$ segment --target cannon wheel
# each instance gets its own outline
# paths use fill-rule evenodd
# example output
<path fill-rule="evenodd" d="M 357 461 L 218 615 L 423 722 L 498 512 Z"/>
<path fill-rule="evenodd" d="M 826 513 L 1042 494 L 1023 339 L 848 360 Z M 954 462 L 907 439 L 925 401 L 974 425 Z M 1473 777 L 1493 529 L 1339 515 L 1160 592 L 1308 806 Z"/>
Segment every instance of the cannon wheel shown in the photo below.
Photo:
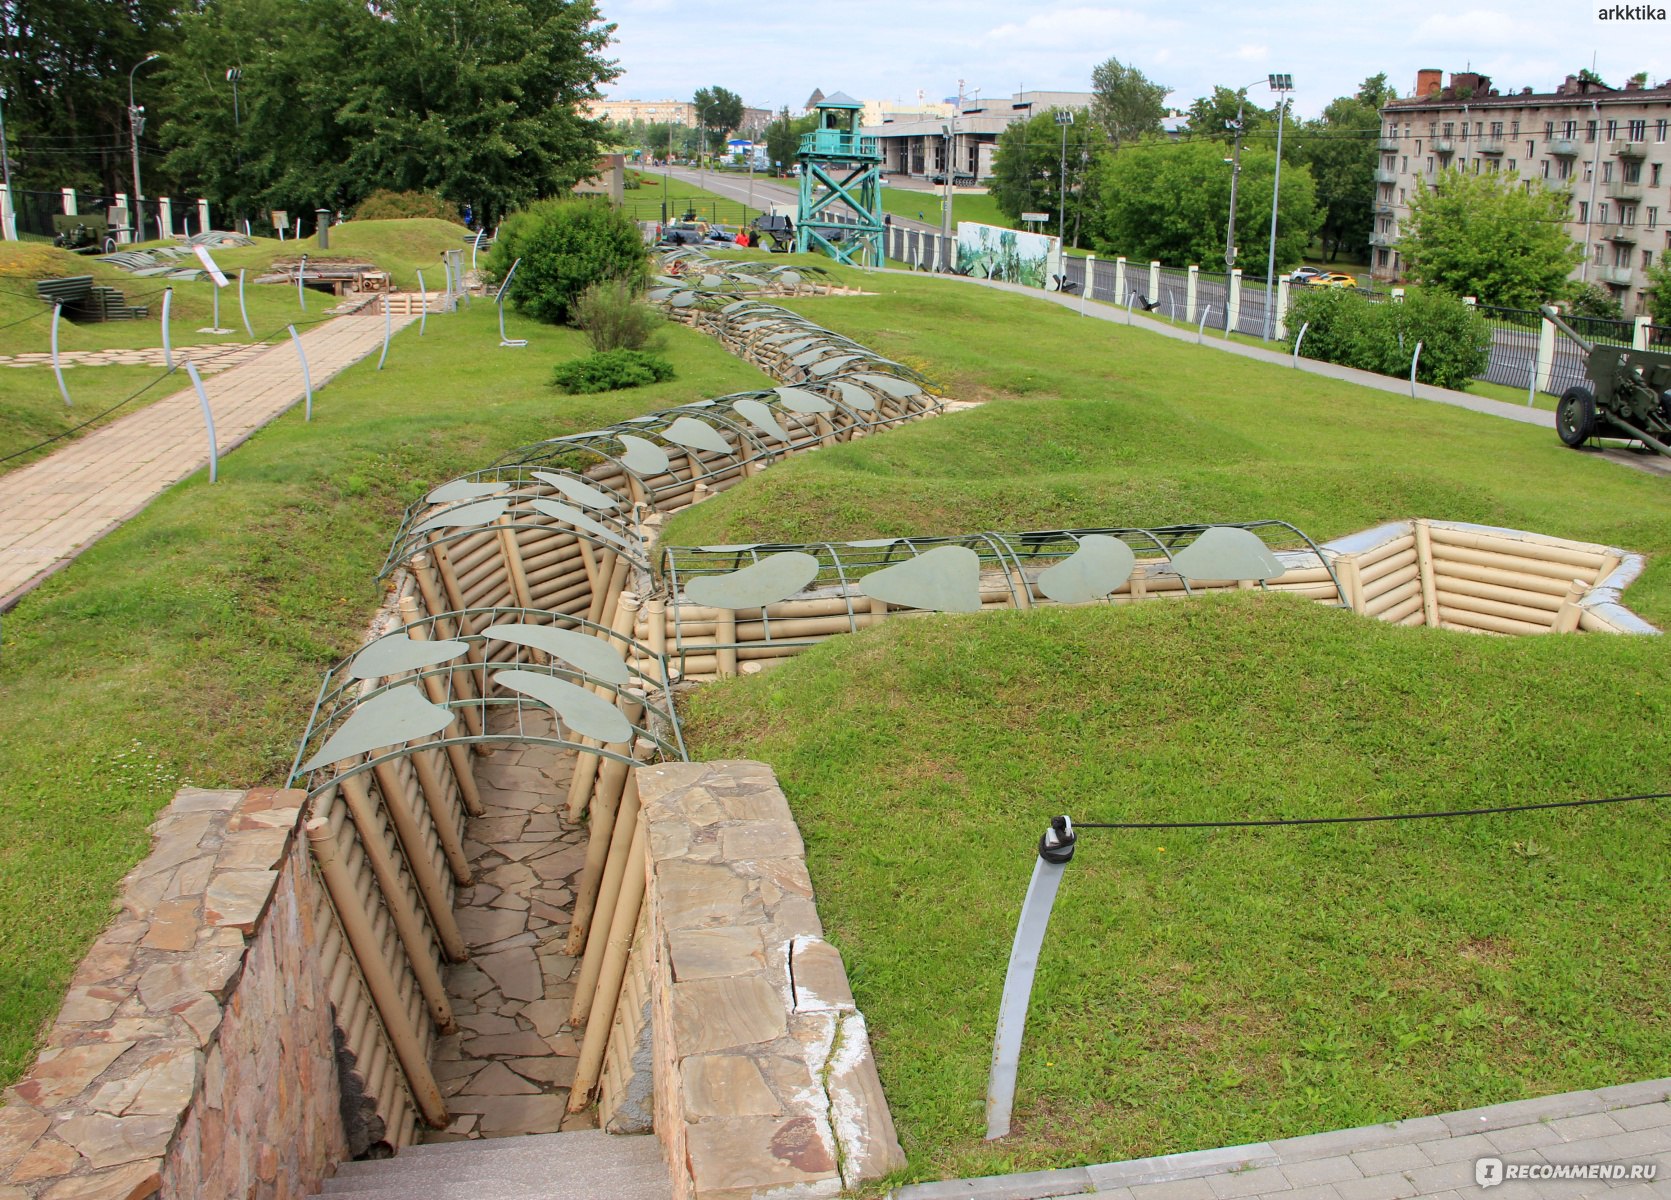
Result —
<path fill-rule="evenodd" d="M 1594 398 L 1589 390 L 1579 385 L 1566 390 L 1559 399 L 1556 412 L 1558 436 L 1565 445 L 1572 448 L 1578 448 L 1595 435 L 1597 422 Z"/>

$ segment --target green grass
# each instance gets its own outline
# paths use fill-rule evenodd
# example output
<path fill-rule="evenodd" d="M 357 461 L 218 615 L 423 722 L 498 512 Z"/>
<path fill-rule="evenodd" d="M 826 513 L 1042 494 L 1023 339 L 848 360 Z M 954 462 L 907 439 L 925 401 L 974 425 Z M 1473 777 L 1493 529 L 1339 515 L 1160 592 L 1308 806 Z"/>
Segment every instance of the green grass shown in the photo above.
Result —
<path fill-rule="evenodd" d="M 122 348 L 161 348 L 162 289 L 171 286 L 170 341 L 174 348 L 251 342 L 240 315 L 236 284 L 220 291 L 219 334 L 211 333 L 216 286 L 210 281 L 166 281 L 137 277 L 108 264 L 43 245 L 0 243 L 0 354 L 45 353 L 51 349 L 51 310 L 35 294 L 37 279 L 91 274 L 97 283 L 120 287 L 132 303 L 149 306 L 147 319 L 80 324 L 64 319 L 59 324 L 59 347 L 64 352 Z M 279 258 L 291 258 L 305 250 L 312 261 L 322 257 L 370 259 L 391 272 L 397 287 L 416 289 L 416 271 L 422 269 L 431 291 L 444 286 L 439 251 L 461 245 L 462 227 L 434 220 L 353 222 L 331 229 L 332 249 L 322 253 L 315 242 L 293 243 L 259 238 L 254 246 L 214 251 L 215 260 L 234 281 L 239 268 L 246 269 L 245 304 L 257 342 L 284 340 L 291 322 L 303 329 L 322 320 L 338 300 L 323 292 L 308 290 L 304 312 L 293 286 L 253 284 L 252 279 Z M 128 396 L 132 401 L 73 436 L 81 435 L 190 386 L 183 372 L 169 378 L 161 367 L 76 367 L 65 371 L 73 405 L 66 410 L 49 367 L 4 368 L 5 394 L 0 397 L 0 458 L 67 430 Z M 22 466 L 55 448 L 0 463 L 0 473 Z"/>
<path fill-rule="evenodd" d="M 669 221 L 679 219 L 687 210 L 695 211 L 698 220 L 733 226 L 745 225 L 764 210 L 765 194 L 761 196 L 762 206 L 750 206 L 744 202 L 721 196 L 695 185 L 652 170 L 627 172 L 629 179 L 635 177 L 642 181 L 639 188 L 625 190 L 622 210 L 634 220 L 660 221 L 665 197 Z M 780 182 L 761 175 L 762 183 Z"/>
<path fill-rule="evenodd" d="M 1038 833 L 1058 811 L 1083 821 L 1205 819 L 1413 811 L 1663 790 L 1671 747 L 1671 646 L 1663 639 L 1596 636 L 1503 639 L 1391 627 L 1288 597 L 1251 594 L 1176 604 L 903 620 L 827 643 L 768 674 L 698 690 L 685 708 L 692 756 L 760 758 L 776 767 L 806 838 L 822 918 L 844 953 L 916 1179 L 1023 1170 L 1255 1141 L 1667 1074 L 1671 957 L 1662 938 L 1666 813 L 1659 803 L 1453 822 L 1241 832 L 1087 832 L 1067 876 L 1035 989 L 1011 1139 L 983 1143 L 984 1090 L 1003 972 Z M 879 297 L 795 303 L 831 327 L 919 368 L 983 407 L 795 459 L 672 520 L 668 542 L 699 544 L 1285 517 L 1319 540 L 1411 515 L 1499 524 L 1634 548 L 1651 559 L 1625 600 L 1656 624 L 1671 622 L 1671 502 L 1660 481 L 1566 450 L 1546 431 L 1240 360 L 990 290 L 906 277 L 866 280 Z"/>
<path fill-rule="evenodd" d="M 940 225 L 943 213 L 943 188 L 929 192 L 883 186 L 882 193 L 883 210 L 897 217 L 925 220 L 931 224 Z M 1019 226 L 1000 211 L 994 197 L 987 193 L 961 191 L 953 195 L 953 221 L 968 221 L 1008 228 Z"/>
<path fill-rule="evenodd" d="M 670 327 L 666 350 L 679 375 L 669 383 L 595 397 L 561 397 L 546 384 L 555 363 L 589 352 L 582 334 L 506 316 L 513 336 L 531 339 L 526 350 L 501 350 L 492 306 L 479 304 L 398 334 L 382 374 L 371 358 L 319 392 L 311 425 L 294 409 L 222 461 L 220 482 L 210 487 L 201 473 L 168 492 L 5 615 L 0 650 L 0 710 L 7 715 L 0 762 L 0 1087 L 15 1080 L 31 1057 L 77 961 L 109 915 L 118 880 L 147 850 L 146 825 L 181 784 L 236 788 L 283 782 L 325 667 L 356 646 L 383 593 L 375 578 L 403 507 L 435 482 L 481 467 L 516 445 L 604 424 L 688 400 L 766 384 L 758 372 L 728 355 L 711 338 Z"/>

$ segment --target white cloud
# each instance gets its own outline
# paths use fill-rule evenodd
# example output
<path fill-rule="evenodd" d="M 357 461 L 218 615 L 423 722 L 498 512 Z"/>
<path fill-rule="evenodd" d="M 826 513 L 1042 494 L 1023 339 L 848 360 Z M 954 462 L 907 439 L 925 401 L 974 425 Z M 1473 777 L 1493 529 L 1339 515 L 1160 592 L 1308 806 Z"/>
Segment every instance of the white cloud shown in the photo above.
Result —
<path fill-rule="evenodd" d="M 1262 44 L 1244 44 L 1236 49 L 1232 55 L 1234 59 L 1242 62 L 1261 63 L 1267 62 L 1270 56 L 1269 46 Z"/>

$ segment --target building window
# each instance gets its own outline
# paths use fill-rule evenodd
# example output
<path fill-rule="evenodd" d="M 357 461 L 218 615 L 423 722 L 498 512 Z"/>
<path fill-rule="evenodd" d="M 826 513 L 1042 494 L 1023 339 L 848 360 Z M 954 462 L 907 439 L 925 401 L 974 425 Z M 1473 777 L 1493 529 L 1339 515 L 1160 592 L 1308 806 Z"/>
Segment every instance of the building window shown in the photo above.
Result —
<path fill-rule="evenodd" d="M 1426 160 L 1426 171 L 1430 176 L 1434 171 L 1434 160 L 1433 156 L 1428 156 Z"/>
<path fill-rule="evenodd" d="M 1564 131 L 1562 136 L 1566 139 L 1571 139 L 1575 137 L 1576 131 L 1576 120 L 1569 120 L 1564 123 Z"/>
<path fill-rule="evenodd" d="M 1586 136 L 1585 141 L 1593 143 L 1596 139 L 1598 128 L 1598 122 L 1595 120 L 1586 121 Z"/>
<path fill-rule="evenodd" d="M 1553 121 L 1545 121 L 1544 135 L 1546 140 L 1552 139 L 1554 135 L 1554 125 Z"/>
<path fill-rule="evenodd" d="M 1517 168 L 1517 160 L 1510 159 L 1507 163 L 1507 168 L 1510 173 L 1516 172 Z"/>
<path fill-rule="evenodd" d="M 1602 171 L 1601 182 L 1606 183 L 1611 182 L 1613 177 L 1613 162 L 1609 159 L 1602 162 Z"/>
<path fill-rule="evenodd" d="M 1646 118 L 1630 120 L 1628 126 L 1628 141 L 1639 142 L 1646 140 Z"/>
<path fill-rule="evenodd" d="M 1656 227 L 1658 223 L 1658 215 L 1659 211 L 1657 206 L 1651 206 L 1646 209 L 1646 223 L 1649 229 Z"/>
<path fill-rule="evenodd" d="M 1398 190 L 1398 204 L 1401 206 L 1405 205 L 1406 201 L 1406 189 L 1401 186 Z"/>
<path fill-rule="evenodd" d="M 1414 146 L 1415 154 L 1419 157 L 1422 152 L 1422 143 L 1421 139 L 1417 139 Z"/>
<path fill-rule="evenodd" d="M 1622 177 L 1624 182 L 1634 184 L 1641 183 L 1641 163 L 1636 160 L 1627 160 L 1622 163 Z"/>
<path fill-rule="evenodd" d="M 1377 266 L 1384 268 L 1388 265 L 1388 252 L 1385 248 L 1377 250 Z"/>
<path fill-rule="evenodd" d="M 1570 178 L 1571 174 L 1571 159 L 1562 158 L 1558 161 L 1557 168 L 1558 180 L 1566 180 Z"/>
<path fill-rule="evenodd" d="M 1512 122 L 1510 136 L 1513 137 L 1518 137 L 1520 132 L 1520 120 L 1516 120 Z"/>
<path fill-rule="evenodd" d="M 1490 132 L 1492 140 L 1498 140 L 1502 138 L 1504 126 L 1502 121 L 1495 121 L 1491 123 Z"/>
<path fill-rule="evenodd" d="M 1476 139 L 1483 137 L 1484 125 L 1484 121 L 1475 121 L 1474 130 Z"/>
<path fill-rule="evenodd" d="M 1547 180 L 1550 176 L 1550 161 L 1546 159 L 1543 160 L 1541 165 L 1542 171 L 1542 177 Z"/>
<path fill-rule="evenodd" d="M 1438 125 L 1437 121 L 1430 121 L 1428 127 L 1429 137 L 1437 136 L 1438 130 Z M 1661 140 L 1664 140 L 1663 136 L 1665 124 L 1662 120 L 1660 124 L 1661 130 Z"/>
<path fill-rule="evenodd" d="M 1589 206 L 1587 201 L 1578 201 L 1578 222 L 1582 224 L 1589 224 Z"/>
<path fill-rule="evenodd" d="M 1401 173 L 1408 173 L 1409 169 L 1409 157 L 1407 156 L 1402 156 L 1401 163 Z"/>
<path fill-rule="evenodd" d="M 1653 257 L 1653 252 L 1649 250 L 1642 250 L 1641 266 L 1644 271 L 1648 270 L 1652 265 Z"/>
<path fill-rule="evenodd" d="M 1598 204 L 1597 217 L 1597 222 L 1601 224 L 1608 224 L 1609 216 L 1609 205 L 1605 202 Z"/>
<path fill-rule="evenodd" d="M 1404 126 L 1404 131 L 1403 135 L 1406 140 L 1412 137 L 1412 125 L 1410 122 L 1406 122 Z"/>
<path fill-rule="evenodd" d="M 1655 139 L 1657 143 L 1663 144 L 1667 139 L 1668 124 L 1671 124 L 1667 118 L 1661 118 L 1657 120 L 1655 128 Z"/>
<path fill-rule="evenodd" d="M 1661 184 L 1661 164 L 1657 163 L 1653 163 L 1650 167 L 1651 185 L 1657 187 Z"/>
<path fill-rule="evenodd" d="M 1529 139 L 1526 143 L 1526 156 L 1531 159 L 1535 157 L 1535 142 Z"/>
<path fill-rule="evenodd" d="M 1606 124 L 1606 132 L 1607 140 L 1611 141 L 1617 139 L 1618 123 L 1617 119 L 1609 119 Z"/>

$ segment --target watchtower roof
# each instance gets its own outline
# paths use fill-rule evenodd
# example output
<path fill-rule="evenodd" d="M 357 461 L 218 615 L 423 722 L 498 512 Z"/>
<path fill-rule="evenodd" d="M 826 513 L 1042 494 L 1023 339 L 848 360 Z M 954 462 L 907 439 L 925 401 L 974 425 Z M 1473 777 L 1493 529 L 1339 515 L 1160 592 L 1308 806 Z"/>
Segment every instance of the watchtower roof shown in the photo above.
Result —
<path fill-rule="evenodd" d="M 838 91 L 818 101 L 814 107 L 821 108 L 837 108 L 863 110 L 864 104 L 842 92 Z"/>

